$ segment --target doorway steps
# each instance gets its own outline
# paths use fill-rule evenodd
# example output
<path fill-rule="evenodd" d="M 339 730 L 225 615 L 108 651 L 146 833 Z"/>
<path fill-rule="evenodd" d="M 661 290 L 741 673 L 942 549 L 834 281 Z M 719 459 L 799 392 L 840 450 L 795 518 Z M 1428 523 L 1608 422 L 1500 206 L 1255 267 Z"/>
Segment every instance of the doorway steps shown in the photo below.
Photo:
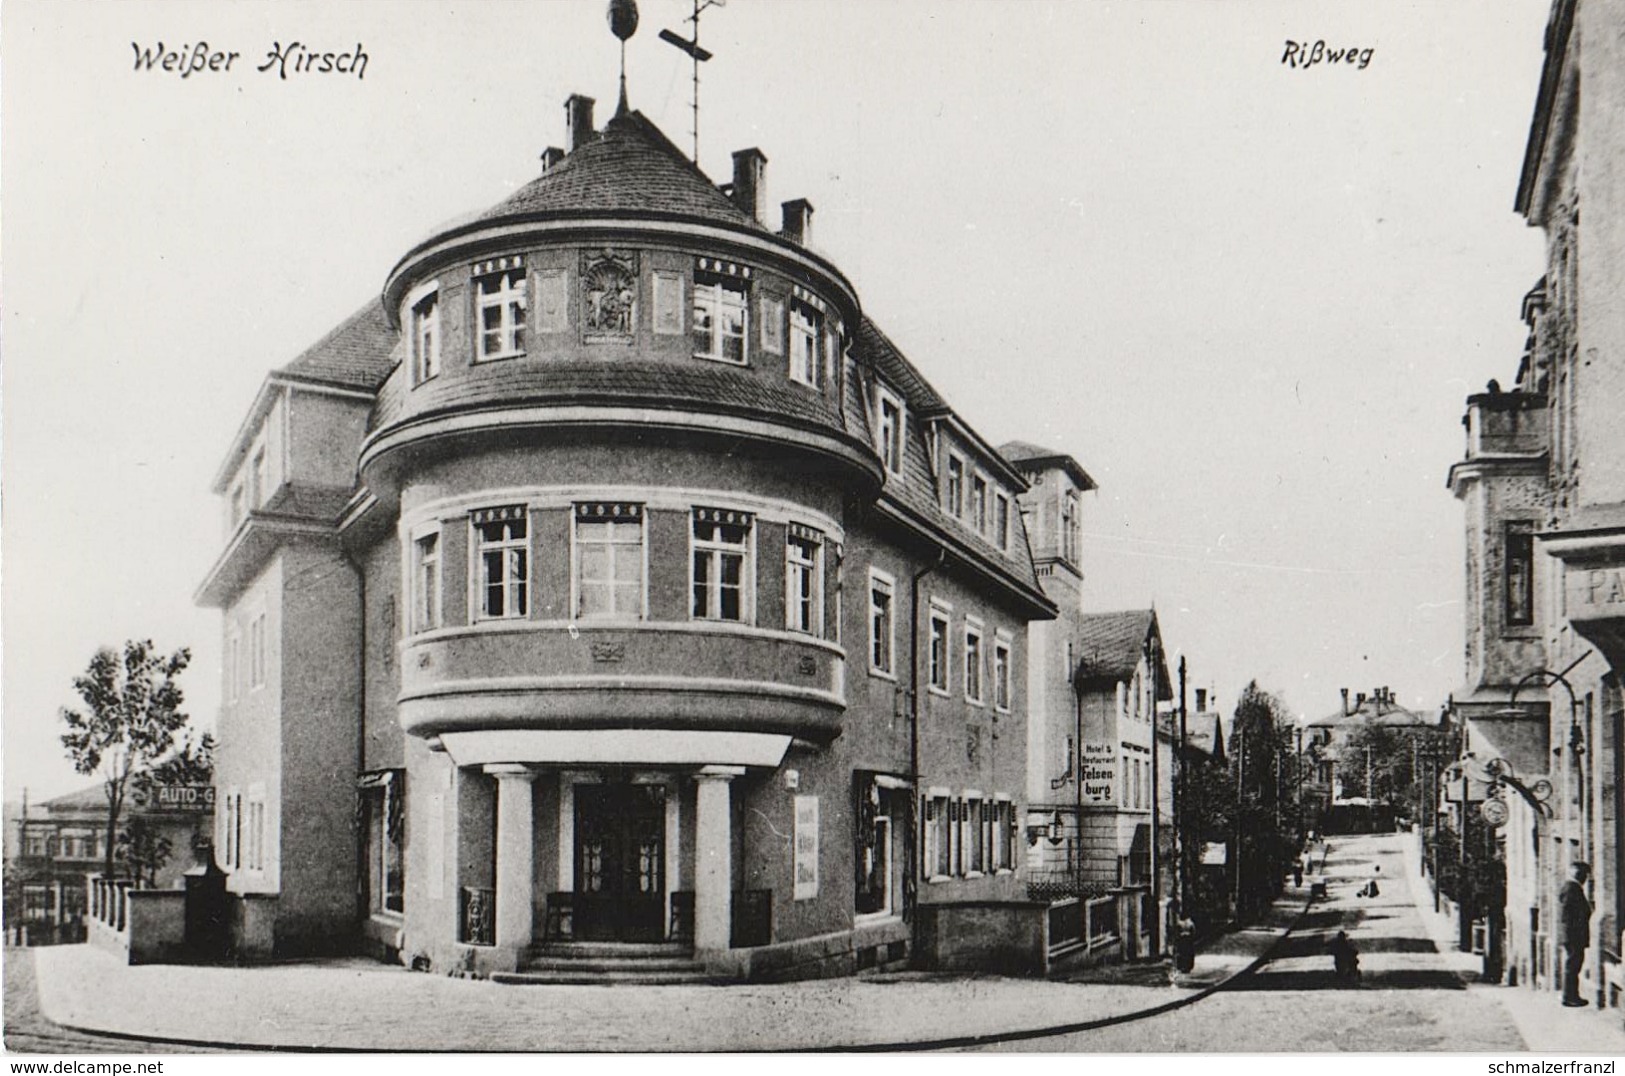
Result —
<path fill-rule="evenodd" d="M 533 946 L 517 972 L 492 974 L 492 981 L 512 985 L 680 985 L 713 984 L 720 981 L 709 973 L 702 962 L 695 960 L 691 946 L 670 943 L 622 943 L 554 942 Z"/>

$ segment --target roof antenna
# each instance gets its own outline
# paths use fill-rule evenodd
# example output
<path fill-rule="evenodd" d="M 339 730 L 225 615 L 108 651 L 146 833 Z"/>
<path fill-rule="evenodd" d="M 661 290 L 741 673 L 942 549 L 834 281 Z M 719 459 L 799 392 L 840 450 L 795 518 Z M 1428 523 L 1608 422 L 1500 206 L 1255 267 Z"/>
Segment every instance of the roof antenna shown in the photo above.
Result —
<path fill-rule="evenodd" d="M 657 36 L 691 56 L 693 63 L 693 83 L 691 108 L 693 116 L 694 163 L 698 166 L 699 150 L 699 64 L 712 58 L 712 54 L 699 45 L 700 14 L 711 6 L 725 6 L 727 0 L 695 0 L 693 13 L 687 21 L 692 22 L 694 27 L 692 40 L 684 38 L 669 30 L 662 30 Z"/>
<path fill-rule="evenodd" d="M 636 31 L 638 24 L 638 13 L 636 0 L 610 0 L 607 13 L 608 20 L 611 31 L 620 41 L 620 61 L 619 100 L 617 116 L 624 116 L 628 111 L 628 100 L 626 82 L 626 42 Z"/>

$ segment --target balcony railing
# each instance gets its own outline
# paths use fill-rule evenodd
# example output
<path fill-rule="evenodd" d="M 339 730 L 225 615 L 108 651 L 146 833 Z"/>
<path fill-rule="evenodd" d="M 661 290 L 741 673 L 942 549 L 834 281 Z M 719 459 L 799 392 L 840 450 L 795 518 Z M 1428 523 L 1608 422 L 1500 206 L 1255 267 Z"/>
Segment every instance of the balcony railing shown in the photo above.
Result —
<path fill-rule="evenodd" d="M 468 945 L 491 946 L 495 944 L 494 916 L 495 907 L 495 893 L 492 888 L 462 887 L 460 891 L 461 917 L 460 941 Z"/>

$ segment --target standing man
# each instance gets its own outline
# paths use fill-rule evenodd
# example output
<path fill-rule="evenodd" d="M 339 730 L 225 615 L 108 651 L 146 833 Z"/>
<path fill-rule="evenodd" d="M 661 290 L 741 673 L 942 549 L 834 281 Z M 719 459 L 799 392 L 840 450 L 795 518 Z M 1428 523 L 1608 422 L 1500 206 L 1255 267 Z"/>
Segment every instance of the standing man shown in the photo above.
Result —
<path fill-rule="evenodd" d="M 1562 1005 L 1570 1007 L 1583 1007 L 1589 1003 L 1579 995 L 1579 976 L 1590 941 L 1590 920 L 1592 908 L 1584 888 L 1589 876 L 1589 864 L 1577 861 L 1572 864 L 1572 878 L 1564 884 L 1559 894 L 1562 935 L 1565 955 Z"/>

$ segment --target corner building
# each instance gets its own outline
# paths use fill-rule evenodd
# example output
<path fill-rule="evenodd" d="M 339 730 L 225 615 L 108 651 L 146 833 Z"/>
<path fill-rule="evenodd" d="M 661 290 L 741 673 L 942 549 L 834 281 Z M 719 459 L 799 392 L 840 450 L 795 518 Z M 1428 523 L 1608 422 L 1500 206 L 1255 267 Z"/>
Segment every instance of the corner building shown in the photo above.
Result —
<path fill-rule="evenodd" d="M 589 98 L 566 102 L 571 149 L 545 152 L 543 174 L 503 203 L 416 245 L 389 272 L 381 298 L 268 380 L 219 474 L 229 537 L 198 598 L 224 611 L 227 662 L 216 841 L 235 896 L 237 945 L 245 955 L 358 948 L 436 970 L 482 974 L 554 967 L 580 953 L 661 954 L 711 977 L 773 979 L 839 974 L 910 959 L 920 905 L 1021 900 L 1015 870 L 1026 766 L 1026 625 L 1055 612 L 1038 585 L 1016 501 L 1024 479 L 961 420 L 863 313 L 851 282 L 809 244 L 812 206 L 787 201 L 779 231 L 763 223 L 766 157 L 754 148 L 736 153 L 732 184 L 715 186 L 641 114 L 625 109 L 596 131 Z"/>

